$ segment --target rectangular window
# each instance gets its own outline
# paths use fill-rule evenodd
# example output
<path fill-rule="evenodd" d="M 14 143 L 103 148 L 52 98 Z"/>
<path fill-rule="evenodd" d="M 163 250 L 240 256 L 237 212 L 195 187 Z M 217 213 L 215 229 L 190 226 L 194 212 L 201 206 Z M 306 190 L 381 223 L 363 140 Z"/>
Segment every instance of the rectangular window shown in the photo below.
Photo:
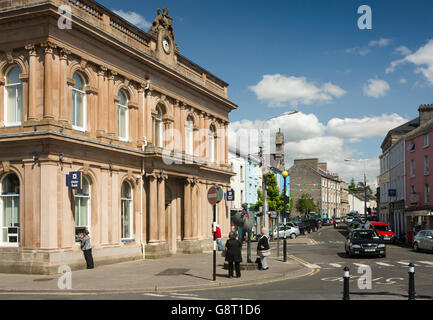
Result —
<path fill-rule="evenodd" d="M 424 203 L 429 203 L 429 185 L 427 184 L 425 184 L 424 191 Z"/>
<path fill-rule="evenodd" d="M 429 158 L 428 156 L 424 156 L 424 174 L 427 175 L 429 174 Z"/>
<path fill-rule="evenodd" d="M 415 176 L 415 160 L 413 159 L 411 160 L 410 161 L 410 176 L 413 177 Z"/>
<path fill-rule="evenodd" d="M 430 136 L 426 135 L 424 137 L 424 147 L 430 146 L 429 145 L 429 137 Z"/>
<path fill-rule="evenodd" d="M 415 192 L 415 188 L 413 184 L 411 187 L 411 194 L 414 194 Z"/>

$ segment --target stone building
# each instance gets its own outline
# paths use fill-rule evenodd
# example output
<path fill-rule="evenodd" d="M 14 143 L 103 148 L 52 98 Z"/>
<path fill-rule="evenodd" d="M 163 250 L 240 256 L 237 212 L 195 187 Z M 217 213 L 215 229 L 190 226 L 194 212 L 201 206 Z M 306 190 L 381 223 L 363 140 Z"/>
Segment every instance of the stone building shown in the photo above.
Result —
<path fill-rule="evenodd" d="M 326 163 L 319 163 L 318 158 L 312 158 L 310 159 L 295 159 L 294 164 L 288 171 L 290 175 L 290 193 L 294 200 L 295 206 L 292 211 L 292 216 L 298 216 L 302 214 L 296 210 L 296 202 L 304 194 L 309 194 L 313 199 L 318 207 L 318 212 L 315 214 L 320 214 L 323 218 L 342 217 L 342 196 L 341 181 L 338 176 L 338 174 L 332 174 L 328 171 Z"/>
<path fill-rule="evenodd" d="M 76 237 L 88 228 L 90 232 L 96 265 L 145 257 L 156 258 L 179 252 L 199 252 L 211 245 L 212 209 L 207 200 L 207 191 L 211 185 L 220 185 L 225 191 L 230 187 L 231 168 L 228 162 L 228 114 L 238 107 L 228 99 L 226 83 L 181 55 L 175 42 L 172 20 L 167 9 L 160 10 L 150 30 L 145 32 L 92 0 L 0 0 L 0 150 L 0 272 L 56 273 L 59 266 L 67 264 L 74 270 L 86 266 Z M 223 201 L 217 205 L 217 220 L 226 236 L 230 229 L 230 216 L 227 203 Z M 65 184 L 70 171 L 84 174 L 81 189 L 73 190 Z"/>

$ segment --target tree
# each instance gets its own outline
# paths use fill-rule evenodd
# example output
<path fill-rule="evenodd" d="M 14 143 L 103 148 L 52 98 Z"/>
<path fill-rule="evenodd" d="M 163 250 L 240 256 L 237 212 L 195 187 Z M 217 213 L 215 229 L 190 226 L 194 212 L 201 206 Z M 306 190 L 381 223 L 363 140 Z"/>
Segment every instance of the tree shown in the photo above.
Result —
<path fill-rule="evenodd" d="M 348 187 L 349 193 L 351 193 L 352 194 L 358 192 L 356 191 L 356 187 L 355 183 L 354 178 L 352 178 L 350 183 Z"/>
<path fill-rule="evenodd" d="M 278 186 L 276 177 L 274 173 L 270 171 L 266 176 L 266 187 L 267 193 L 268 211 L 283 211 L 284 203 L 284 198 L 282 192 L 280 195 L 280 190 Z M 255 205 L 251 205 L 251 209 L 255 211 L 260 211 L 260 207 L 263 206 L 263 194 L 262 189 L 259 188 L 257 191 L 258 196 L 258 200 Z"/>
<path fill-rule="evenodd" d="M 301 213 L 306 214 L 310 212 L 317 212 L 318 208 L 315 202 L 312 197 L 308 194 L 302 194 L 301 198 L 297 199 L 296 202 L 296 210 Z"/>

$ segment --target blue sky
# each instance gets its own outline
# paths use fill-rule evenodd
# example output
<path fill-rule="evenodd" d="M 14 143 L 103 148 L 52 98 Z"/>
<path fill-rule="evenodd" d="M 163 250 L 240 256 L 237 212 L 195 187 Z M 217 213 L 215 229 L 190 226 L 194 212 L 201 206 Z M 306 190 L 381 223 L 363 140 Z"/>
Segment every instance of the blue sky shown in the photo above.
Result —
<path fill-rule="evenodd" d="M 380 145 L 388 130 L 417 116 L 417 109 L 420 104 L 433 103 L 433 42 L 429 47 L 428 42 L 433 38 L 433 21 L 427 17 L 433 10 L 433 1 L 353 1 L 349 0 L 317 1 L 298 0 L 294 1 L 209 1 L 187 0 L 165 1 L 126 1 L 100 0 L 101 4 L 110 9 L 129 14 L 129 20 L 146 30 L 156 15 L 156 8 L 169 7 L 176 34 L 176 41 L 182 54 L 230 84 L 229 99 L 239 105 L 239 109 L 231 113 L 231 134 L 236 134 L 240 128 L 258 128 L 264 120 L 294 109 L 298 110 L 299 114 L 279 118 L 267 123 L 266 127 L 277 130 L 280 126 L 285 134 L 287 163 L 290 167 L 292 158 L 316 156 L 329 163 L 330 169 L 348 179 L 353 175 L 357 181 L 362 178 L 362 166 L 343 162 L 343 158 L 370 159 L 366 164 L 369 180 L 374 184 L 378 174 Z M 372 30 L 358 29 L 358 7 L 365 4 L 372 8 Z M 389 69 L 392 62 L 399 61 L 393 70 Z"/>

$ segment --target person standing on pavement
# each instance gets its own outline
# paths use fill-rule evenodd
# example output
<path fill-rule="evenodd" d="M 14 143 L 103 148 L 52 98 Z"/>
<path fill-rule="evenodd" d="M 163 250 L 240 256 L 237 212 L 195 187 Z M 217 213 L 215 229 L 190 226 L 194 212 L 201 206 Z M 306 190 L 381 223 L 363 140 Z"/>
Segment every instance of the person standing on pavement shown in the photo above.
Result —
<path fill-rule="evenodd" d="M 92 269 L 94 268 L 94 264 L 92 255 L 92 251 L 90 241 L 89 231 L 85 229 L 84 233 L 84 237 L 81 238 L 81 248 L 83 252 L 86 261 L 87 267 L 87 269 Z"/>
<path fill-rule="evenodd" d="M 222 251 L 224 250 L 221 237 L 222 237 L 221 234 L 221 230 L 219 224 L 216 224 L 216 238 L 218 246 L 218 251 Z"/>
<path fill-rule="evenodd" d="M 262 228 L 262 235 L 259 240 L 258 243 L 257 250 L 257 254 L 260 258 L 261 262 L 261 269 L 264 270 L 268 270 L 269 268 L 267 262 L 267 258 L 270 254 L 269 235 L 269 229 L 265 227 L 266 228 Z"/>
<path fill-rule="evenodd" d="M 233 262 L 235 265 L 236 275 L 237 279 L 241 277 L 240 266 L 240 262 L 242 262 L 242 258 L 241 251 L 242 246 L 241 242 L 237 239 L 236 238 L 236 233 L 234 232 L 230 232 L 229 234 L 229 238 L 226 243 L 226 254 L 225 259 L 228 263 L 228 277 L 231 278 L 233 277 Z"/>

